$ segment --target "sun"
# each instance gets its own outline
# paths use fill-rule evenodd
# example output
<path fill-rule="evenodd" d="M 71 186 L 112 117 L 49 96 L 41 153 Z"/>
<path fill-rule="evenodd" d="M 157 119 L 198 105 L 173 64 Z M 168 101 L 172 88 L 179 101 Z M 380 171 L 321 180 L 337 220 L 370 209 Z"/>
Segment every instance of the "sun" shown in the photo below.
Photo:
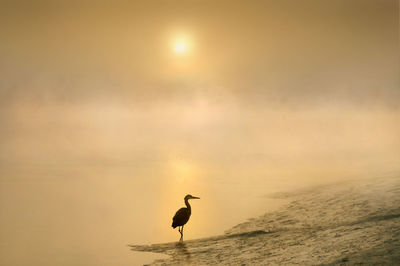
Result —
<path fill-rule="evenodd" d="M 179 54 L 183 54 L 187 52 L 187 43 L 183 41 L 179 41 L 175 43 L 173 48 L 175 53 Z"/>
<path fill-rule="evenodd" d="M 192 53 L 193 51 L 193 40 L 192 40 L 191 36 L 186 33 L 177 33 L 173 35 L 172 34 L 170 41 L 171 48 L 174 54 L 179 55 L 187 55 Z"/>

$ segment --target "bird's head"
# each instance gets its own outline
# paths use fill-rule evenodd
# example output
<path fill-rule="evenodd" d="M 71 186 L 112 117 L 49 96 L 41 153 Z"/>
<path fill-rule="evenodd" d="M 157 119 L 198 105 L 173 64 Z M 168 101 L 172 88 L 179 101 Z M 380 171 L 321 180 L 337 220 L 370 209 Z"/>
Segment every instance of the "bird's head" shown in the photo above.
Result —
<path fill-rule="evenodd" d="M 186 195 L 184 199 L 186 200 L 184 201 L 191 199 L 201 199 L 198 197 L 193 196 L 189 194 L 187 195 Z"/>

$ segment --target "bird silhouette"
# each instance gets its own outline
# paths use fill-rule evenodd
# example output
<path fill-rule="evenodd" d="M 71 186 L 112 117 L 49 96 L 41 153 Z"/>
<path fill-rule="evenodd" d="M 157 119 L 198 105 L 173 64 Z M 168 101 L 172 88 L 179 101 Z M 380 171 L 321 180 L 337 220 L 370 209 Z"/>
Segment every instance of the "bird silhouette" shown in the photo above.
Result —
<path fill-rule="evenodd" d="M 184 197 L 185 205 L 187 206 L 186 208 L 182 208 L 177 211 L 173 218 L 172 226 L 175 230 L 176 227 L 178 227 L 178 230 L 181 235 L 180 241 L 183 241 L 183 228 L 184 226 L 188 221 L 191 215 L 191 207 L 189 203 L 189 199 L 200 199 L 199 197 L 195 197 L 189 194 Z"/>

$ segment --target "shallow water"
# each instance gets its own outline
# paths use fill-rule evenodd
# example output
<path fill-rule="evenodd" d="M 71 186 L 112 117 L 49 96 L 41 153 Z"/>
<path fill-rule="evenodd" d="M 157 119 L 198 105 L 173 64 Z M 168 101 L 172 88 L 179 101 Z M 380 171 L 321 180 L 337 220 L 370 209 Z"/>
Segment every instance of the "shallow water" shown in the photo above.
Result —
<path fill-rule="evenodd" d="M 153 265 L 217 265 L 260 265 L 293 264 L 311 265 L 320 264 L 381 264 L 392 265 L 400 262 L 400 176 L 389 178 L 383 178 L 365 181 L 347 182 L 326 186 L 315 187 L 305 190 L 277 195 L 274 197 L 282 197 L 290 199 L 290 203 L 276 211 L 267 213 L 260 217 L 238 225 L 229 230 L 223 235 L 195 240 L 149 245 L 131 245 L 132 250 L 167 254 L 170 258 L 155 260 Z"/>
<path fill-rule="evenodd" d="M 53 176 L 38 175 L 29 181 L 19 176 L 16 170 L 9 180 L 3 177 L 0 196 L 2 226 L 0 230 L 0 265 L 140 265 L 149 263 L 154 260 L 164 258 L 167 263 L 173 263 L 164 255 L 182 254 L 171 261 L 180 260 L 182 256 L 189 257 L 195 262 L 210 263 L 201 256 L 209 257 L 219 262 L 228 261 L 226 257 L 239 250 L 246 251 L 236 255 L 238 261 L 259 262 L 261 257 L 254 254 L 255 250 L 262 250 L 264 243 L 270 243 L 271 239 L 278 239 L 282 249 L 313 238 L 317 234 L 325 234 L 331 230 L 333 234 L 343 234 L 336 228 L 339 219 L 348 219 L 339 223 L 346 225 L 345 231 L 351 231 L 358 226 L 356 221 L 364 221 L 370 217 L 371 221 L 382 223 L 397 221 L 395 208 L 399 208 L 399 193 L 398 183 L 394 183 L 390 186 L 378 183 L 364 183 L 359 187 L 352 185 L 343 190 L 319 189 L 310 194 L 291 195 L 276 193 L 282 190 L 277 183 L 275 188 L 259 181 L 253 185 L 241 186 L 226 182 L 210 191 L 203 189 L 201 194 L 196 193 L 196 186 L 191 187 L 192 194 L 200 196 L 200 200 L 192 202 L 193 213 L 191 219 L 185 228 L 185 245 L 175 248 L 180 234 L 171 228 L 171 218 L 177 209 L 183 206 L 183 199 L 177 196 L 170 200 L 165 199 L 168 195 L 156 190 L 151 194 L 143 190 L 151 180 L 142 179 L 140 187 L 137 179 L 125 178 L 114 178 L 110 172 L 108 176 L 98 169 L 96 177 L 84 177 L 88 173 L 76 171 L 65 176 L 54 170 Z M 30 174 L 43 172 L 42 168 L 38 167 L 29 169 Z M 148 248 L 147 244 L 169 242 L 169 244 Z M 128 249 L 127 244 L 141 245 L 133 252 Z M 254 218 L 245 223 L 249 218 L 256 217 L 265 212 L 273 212 L 260 218 Z M 228 228 L 229 237 L 221 236 Z M 332 229 L 320 231 L 321 225 Z M 199 242 L 194 239 L 213 237 Z M 137 250 L 151 251 L 157 253 L 142 253 Z M 221 197 L 216 197 L 216 191 L 222 192 Z M 28 174 L 19 169 L 20 173 L 23 177 Z M 293 188 L 285 190 L 296 191 L 302 188 Z M 302 253 L 306 254 L 310 250 L 304 249 Z M 205 252 L 209 247 L 211 253 Z M 387 231 L 376 231 L 381 234 Z M 284 179 L 280 185 L 284 187 Z M 329 225 L 332 220 L 335 224 Z"/>

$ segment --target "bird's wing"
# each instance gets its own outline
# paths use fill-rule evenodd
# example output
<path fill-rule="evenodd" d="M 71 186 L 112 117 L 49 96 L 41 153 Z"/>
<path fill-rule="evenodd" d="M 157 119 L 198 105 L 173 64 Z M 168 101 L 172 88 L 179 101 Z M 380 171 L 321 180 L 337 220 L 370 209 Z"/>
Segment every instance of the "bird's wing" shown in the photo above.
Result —
<path fill-rule="evenodd" d="M 178 210 L 173 218 L 173 220 L 172 227 L 175 228 L 178 226 L 181 226 L 186 224 L 189 219 L 190 215 L 190 213 L 187 208 L 182 208 Z"/>
<path fill-rule="evenodd" d="M 176 212 L 176 213 L 173 218 L 173 221 L 179 221 L 186 218 L 187 216 L 187 208 L 182 208 L 180 209 Z"/>

